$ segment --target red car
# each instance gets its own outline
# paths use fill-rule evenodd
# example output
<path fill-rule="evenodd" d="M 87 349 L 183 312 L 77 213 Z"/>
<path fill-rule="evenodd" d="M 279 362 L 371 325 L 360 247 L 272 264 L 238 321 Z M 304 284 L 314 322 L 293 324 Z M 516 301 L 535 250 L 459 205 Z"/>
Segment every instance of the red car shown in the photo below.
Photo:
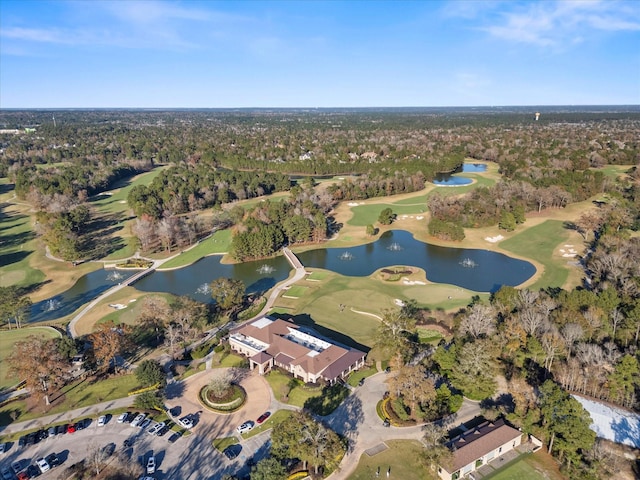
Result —
<path fill-rule="evenodd" d="M 68 425 L 67 426 L 67 433 L 74 433 L 76 430 L 76 428 L 74 424 L 70 424 Z"/>
<path fill-rule="evenodd" d="M 272 414 L 268 411 L 264 413 L 257 419 L 257 424 L 261 424 Z"/>

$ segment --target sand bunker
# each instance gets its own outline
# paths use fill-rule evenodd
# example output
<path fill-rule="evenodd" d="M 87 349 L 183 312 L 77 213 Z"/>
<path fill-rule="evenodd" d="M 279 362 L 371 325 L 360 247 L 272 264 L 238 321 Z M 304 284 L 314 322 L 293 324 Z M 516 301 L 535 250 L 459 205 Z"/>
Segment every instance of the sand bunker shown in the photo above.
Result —
<path fill-rule="evenodd" d="M 501 235 L 496 235 L 498 236 L 490 237 L 485 237 L 485 240 L 491 243 L 495 243 L 500 241 L 504 239 L 505 238 Z"/>
<path fill-rule="evenodd" d="M 402 280 L 404 285 L 426 285 L 426 283 L 421 281 L 412 281 L 406 278 L 403 278 Z"/>
<path fill-rule="evenodd" d="M 395 299 L 395 303 L 396 305 L 401 307 L 405 306 L 404 302 L 403 301 L 399 299 Z"/>
<path fill-rule="evenodd" d="M 120 304 L 109 304 L 109 307 L 111 307 L 117 310 L 118 310 L 126 308 L 126 305 Z"/>
<path fill-rule="evenodd" d="M 353 207 L 354 206 L 358 206 L 358 203 L 356 202 L 349 202 L 348 205 L 349 206 Z"/>

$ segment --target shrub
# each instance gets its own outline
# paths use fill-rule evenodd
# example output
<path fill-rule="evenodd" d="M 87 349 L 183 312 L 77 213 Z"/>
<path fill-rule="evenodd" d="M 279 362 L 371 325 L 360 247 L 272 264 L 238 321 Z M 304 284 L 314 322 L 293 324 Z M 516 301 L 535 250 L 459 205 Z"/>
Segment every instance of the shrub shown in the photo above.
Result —
<path fill-rule="evenodd" d="M 444 221 L 437 218 L 433 217 L 429 223 L 428 230 L 429 228 L 429 234 L 438 238 L 445 240 L 461 241 L 465 238 L 464 229 L 460 224 Z"/>

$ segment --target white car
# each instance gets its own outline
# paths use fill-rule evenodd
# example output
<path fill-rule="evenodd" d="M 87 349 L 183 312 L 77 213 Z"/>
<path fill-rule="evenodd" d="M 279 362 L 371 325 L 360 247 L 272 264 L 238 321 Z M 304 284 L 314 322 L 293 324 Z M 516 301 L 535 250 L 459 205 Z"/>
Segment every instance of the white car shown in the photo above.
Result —
<path fill-rule="evenodd" d="M 104 414 L 103 416 L 100 416 L 97 421 L 97 425 L 98 427 L 103 426 L 106 424 L 107 418 Z"/>
<path fill-rule="evenodd" d="M 180 426 L 181 424 L 184 428 L 189 429 L 193 427 L 193 423 L 192 419 L 188 416 L 186 416 L 179 420 Z"/>
<path fill-rule="evenodd" d="M 128 412 L 124 412 L 118 417 L 117 422 L 118 423 L 124 423 L 125 421 L 128 417 Z"/>
<path fill-rule="evenodd" d="M 145 420 L 146 416 L 146 414 L 138 414 L 131 423 L 130 425 L 133 427 L 137 427 Z"/>
<path fill-rule="evenodd" d="M 247 421 L 245 422 L 239 426 L 237 428 L 238 433 L 242 434 L 246 433 L 250 431 L 254 428 L 254 424 L 255 425 L 253 421 Z"/>
<path fill-rule="evenodd" d="M 165 422 L 162 422 L 154 424 L 151 428 L 150 428 L 147 430 L 148 434 L 152 435 L 156 435 L 165 425 Z"/>
<path fill-rule="evenodd" d="M 36 463 L 41 472 L 44 473 L 50 470 L 50 466 L 47 461 L 43 458 L 36 459 Z"/>
<path fill-rule="evenodd" d="M 147 462 L 146 468 L 147 474 L 151 474 L 155 473 L 156 464 L 155 463 L 155 458 L 154 456 L 150 456 Z"/>

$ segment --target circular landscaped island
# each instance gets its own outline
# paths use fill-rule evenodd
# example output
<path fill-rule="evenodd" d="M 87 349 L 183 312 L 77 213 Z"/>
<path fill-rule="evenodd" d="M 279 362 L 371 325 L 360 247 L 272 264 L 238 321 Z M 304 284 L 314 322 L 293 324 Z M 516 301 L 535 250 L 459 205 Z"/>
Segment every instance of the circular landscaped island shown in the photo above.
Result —
<path fill-rule="evenodd" d="M 199 396 L 200 403 L 207 409 L 217 413 L 226 414 L 235 412 L 245 404 L 247 395 L 245 390 L 238 384 L 232 382 L 226 377 L 215 377 L 206 385 L 200 389 Z"/>

